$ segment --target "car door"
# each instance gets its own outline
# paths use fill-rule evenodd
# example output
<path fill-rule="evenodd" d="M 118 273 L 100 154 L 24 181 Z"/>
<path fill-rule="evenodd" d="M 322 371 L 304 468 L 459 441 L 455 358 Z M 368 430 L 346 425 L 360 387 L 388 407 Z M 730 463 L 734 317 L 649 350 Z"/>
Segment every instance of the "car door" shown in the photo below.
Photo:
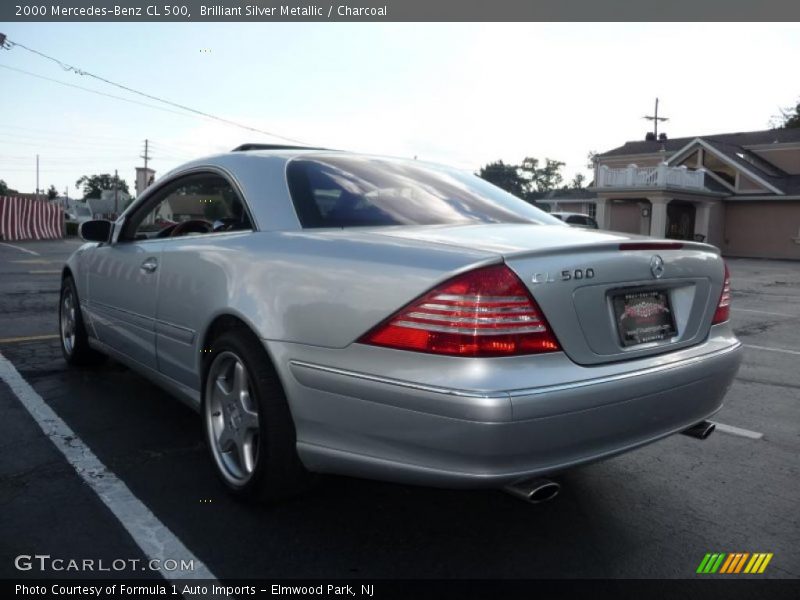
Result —
<path fill-rule="evenodd" d="M 159 272 L 158 268 L 163 243 L 160 239 L 120 241 L 99 246 L 92 251 L 88 267 L 88 293 L 92 324 L 99 340 L 113 349 L 150 368 L 156 368 L 154 321 L 157 301 Z"/>
<path fill-rule="evenodd" d="M 208 324 L 208 317 L 218 311 L 226 296 L 228 279 L 224 266 L 238 239 L 252 231 L 252 221 L 241 196 L 232 183 L 219 173 L 194 173 L 183 180 L 182 184 L 169 199 L 172 209 L 172 218 L 181 222 L 208 222 L 210 230 L 203 232 L 191 232 L 184 236 L 172 236 L 164 240 L 159 269 L 159 295 L 155 321 L 156 343 L 159 371 L 175 381 L 194 389 L 200 384 L 196 367 L 201 333 Z"/>

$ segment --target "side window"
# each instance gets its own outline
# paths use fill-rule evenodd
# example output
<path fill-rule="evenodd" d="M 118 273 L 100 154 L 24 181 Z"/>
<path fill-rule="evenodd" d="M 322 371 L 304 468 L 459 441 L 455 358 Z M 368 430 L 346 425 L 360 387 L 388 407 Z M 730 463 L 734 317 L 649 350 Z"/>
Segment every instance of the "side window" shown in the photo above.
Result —
<path fill-rule="evenodd" d="M 566 222 L 572 224 L 581 225 L 585 225 L 586 223 L 584 217 L 576 215 L 572 215 L 567 218 Z"/>
<path fill-rule="evenodd" d="M 228 231 L 247 230 L 252 229 L 252 225 L 245 209 L 238 195 L 232 187 L 224 178 L 217 175 L 199 175 L 180 180 L 165 190 L 158 203 L 126 226 L 126 239 L 143 240 L 157 238 L 178 237 Z"/>

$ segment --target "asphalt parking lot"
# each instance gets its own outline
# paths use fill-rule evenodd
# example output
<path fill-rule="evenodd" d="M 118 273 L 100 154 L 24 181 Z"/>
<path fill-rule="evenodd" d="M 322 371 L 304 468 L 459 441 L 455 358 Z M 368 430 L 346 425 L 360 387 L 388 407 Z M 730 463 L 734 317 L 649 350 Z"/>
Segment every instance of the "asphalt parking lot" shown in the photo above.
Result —
<path fill-rule="evenodd" d="M 558 475 L 562 493 L 551 502 L 533 507 L 500 492 L 438 490 L 331 477 L 306 496 L 280 506 L 254 507 L 232 501 L 215 478 L 203 445 L 199 420 L 189 409 L 114 361 L 96 369 L 67 370 L 54 335 L 61 264 L 78 243 L 73 240 L 0 244 L 0 352 L 97 457 L 218 578 L 274 577 L 355 578 L 542 578 L 577 577 L 690 578 L 707 552 L 767 552 L 775 554 L 764 574 L 745 577 L 800 578 L 800 263 L 730 259 L 734 294 L 733 323 L 745 349 L 744 365 L 716 421 L 729 427 L 703 442 L 678 435 L 626 455 Z M 52 444 L 5 381 L 0 385 L 0 577 L 30 577 L 13 566 L 19 554 L 46 554 L 67 558 L 142 558 L 142 552 L 119 521 Z M 116 574 L 142 576 L 134 569 Z M 61 572 L 57 577 L 84 576 Z"/>

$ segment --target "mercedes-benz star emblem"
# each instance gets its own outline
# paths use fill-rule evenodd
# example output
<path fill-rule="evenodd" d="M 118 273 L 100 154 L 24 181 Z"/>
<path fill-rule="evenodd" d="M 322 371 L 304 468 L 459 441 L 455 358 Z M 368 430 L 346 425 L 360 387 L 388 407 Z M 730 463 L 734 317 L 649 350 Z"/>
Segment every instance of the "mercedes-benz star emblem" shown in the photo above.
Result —
<path fill-rule="evenodd" d="M 663 276 L 664 270 L 664 262 L 662 258 L 658 255 L 654 255 L 651 259 L 650 264 L 650 269 L 652 274 L 654 278 L 659 279 Z"/>

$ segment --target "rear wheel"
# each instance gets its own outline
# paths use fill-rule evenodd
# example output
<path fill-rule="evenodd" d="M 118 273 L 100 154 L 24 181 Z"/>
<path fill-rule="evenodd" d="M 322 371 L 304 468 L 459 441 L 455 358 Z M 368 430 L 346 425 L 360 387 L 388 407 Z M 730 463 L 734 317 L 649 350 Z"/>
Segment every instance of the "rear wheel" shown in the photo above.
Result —
<path fill-rule="evenodd" d="M 99 364 L 106 359 L 105 355 L 94 350 L 89 346 L 87 333 L 83 319 L 76 287 L 72 277 L 68 275 L 63 278 L 62 283 L 59 304 L 59 330 L 62 353 L 68 364 L 78 366 Z"/>
<path fill-rule="evenodd" d="M 295 430 L 284 392 L 269 358 L 260 341 L 247 330 L 238 329 L 221 335 L 213 344 L 205 373 L 202 413 L 206 439 L 218 474 L 229 489 L 238 497 L 267 501 L 285 498 L 300 492 L 308 485 L 310 477 L 297 456 Z"/>

